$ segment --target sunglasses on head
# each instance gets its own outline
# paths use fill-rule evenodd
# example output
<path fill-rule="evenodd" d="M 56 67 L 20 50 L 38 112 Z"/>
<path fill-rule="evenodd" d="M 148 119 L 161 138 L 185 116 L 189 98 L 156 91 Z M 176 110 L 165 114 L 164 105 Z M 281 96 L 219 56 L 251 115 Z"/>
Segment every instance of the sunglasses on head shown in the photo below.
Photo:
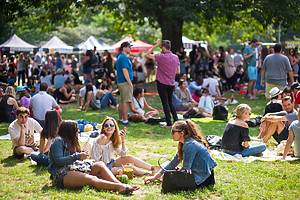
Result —
<path fill-rule="evenodd" d="M 113 128 L 116 126 L 113 124 L 106 123 L 108 124 L 104 124 L 104 128 L 109 128 L 107 127 Z"/>

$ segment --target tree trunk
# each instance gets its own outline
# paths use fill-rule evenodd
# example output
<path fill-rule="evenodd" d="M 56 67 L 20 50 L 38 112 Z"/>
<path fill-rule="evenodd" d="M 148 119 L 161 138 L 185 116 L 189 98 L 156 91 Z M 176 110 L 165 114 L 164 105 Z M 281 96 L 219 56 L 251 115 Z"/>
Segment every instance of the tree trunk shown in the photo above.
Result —
<path fill-rule="evenodd" d="M 173 19 L 168 19 L 166 18 L 159 23 L 161 29 L 162 35 L 162 39 L 165 40 L 170 40 L 171 42 L 171 49 L 174 53 L 180 49 L 183 45 L 182 44 L 182 34 L 183 24 L 183 20 Z"/>

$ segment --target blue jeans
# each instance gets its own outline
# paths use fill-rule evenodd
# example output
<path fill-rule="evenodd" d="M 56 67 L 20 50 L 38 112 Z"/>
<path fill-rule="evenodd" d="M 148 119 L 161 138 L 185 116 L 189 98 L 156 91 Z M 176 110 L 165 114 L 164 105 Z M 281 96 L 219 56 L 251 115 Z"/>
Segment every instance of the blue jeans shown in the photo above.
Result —
<path fill-rule="evenodd" d="M 245 149 L 239 152 L 232 151 L 226 150 L 224 150 L 224 152 L 229 154 L 231 155 L 240 154 L 244 157 L 255 155 L 259 154 L 260 153 L 261 153 L 266 150 L 266 145 L 264 144 L 259 144 L 261 145 L 251 146 L 249 148 L 245 148 Z"/>
<path fill-rule="evenodd" d="M 117 104 L 115 97 L 113 96 L 111 92 L 107 92 L 109 93 L 104 94 L 100 99 L 101 108 L 105 108 L 110 106 L 108 105 L 111 105 L 116 106 Z"/>
<path fill-rule="evenodd" d="M 38 153 L 32 153 L 30 156 L 32 160 L 36 162 L 39 165 L 43 166 L 48 167 L 49 163 L 49 157 L 46 155 L 41 153 L 37 154 Z"/>

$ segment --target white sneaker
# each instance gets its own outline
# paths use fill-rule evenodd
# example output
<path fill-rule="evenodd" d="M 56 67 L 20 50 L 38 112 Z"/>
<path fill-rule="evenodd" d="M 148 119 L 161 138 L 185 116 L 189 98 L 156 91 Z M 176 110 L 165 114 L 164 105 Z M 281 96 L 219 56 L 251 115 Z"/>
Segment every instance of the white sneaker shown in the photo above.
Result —
<path fill-rule="evenodd" d="M 229 103 L 232 105 L 238 104 L 238 101 L 235 99 L 234 99 Z"/>

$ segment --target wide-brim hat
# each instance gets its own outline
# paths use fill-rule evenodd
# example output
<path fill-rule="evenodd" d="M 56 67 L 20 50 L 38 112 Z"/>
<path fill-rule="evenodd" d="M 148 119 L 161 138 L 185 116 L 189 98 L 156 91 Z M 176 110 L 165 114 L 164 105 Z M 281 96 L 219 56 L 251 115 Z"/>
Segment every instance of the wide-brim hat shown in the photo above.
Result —
<path fill-rule="evenodd" d="M 270 97 L 271 98 L 275 97 L 282 93 L 282 91 L 277 87 L 273 87 L 270 91 L 269 93 Z"/>

